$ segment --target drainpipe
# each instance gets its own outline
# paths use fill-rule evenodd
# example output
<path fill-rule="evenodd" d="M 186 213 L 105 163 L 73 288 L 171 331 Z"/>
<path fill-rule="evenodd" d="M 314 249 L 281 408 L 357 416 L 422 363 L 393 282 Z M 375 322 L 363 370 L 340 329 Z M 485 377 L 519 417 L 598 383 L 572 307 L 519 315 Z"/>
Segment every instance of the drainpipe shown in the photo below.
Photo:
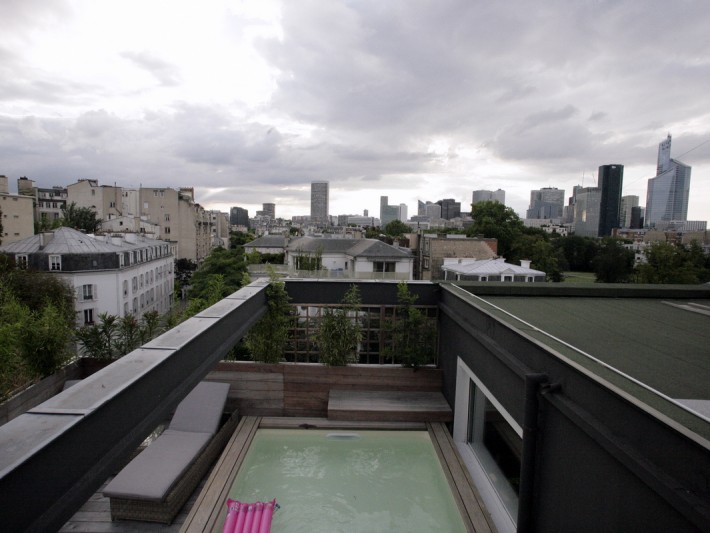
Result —
<path fill-rule="evenodd" d="M 549 387 L 547 374 L 525 374 L 525 398 L 523 428 L 523 440 L 518 509 L 517 533 L 526 533 L 534 531 L 533 512 L 537 452 L 539 403 L 538 394 L 539 390 L 545 386 Z"/>

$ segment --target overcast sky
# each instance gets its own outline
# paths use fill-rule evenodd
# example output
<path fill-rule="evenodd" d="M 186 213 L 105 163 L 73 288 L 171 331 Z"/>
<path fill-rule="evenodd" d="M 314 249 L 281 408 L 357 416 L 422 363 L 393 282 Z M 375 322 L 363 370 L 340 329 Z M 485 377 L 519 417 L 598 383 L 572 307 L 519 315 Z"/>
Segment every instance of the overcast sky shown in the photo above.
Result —
<path fill-rule="evenodd" d="M 418 201 L 454 198 L 468 211 L 473 189 L 505 189 L 506 203 L 524 217 L 532 188 L 559 187 L 570 197 L 574 185 L 594 186 L 600 164 L 625 164 L 623 195 L 636 194 L 645 206 L 647 179 L 655 175 L 658 142 L 673 134 L 672 156 L 692 166 L 689 219 L 710 220 L 710 4 L 705 1 L 592 1 L 496 2 L 467 0 L 167 1 L 0 0 L 0 174 L 8 175 L 13 192 L 17 177 L 28 176 L 41 186 L 66 185 L 86 177 L 125 187 L 195 187 L 197 201 L 209 209 L 249 208 L 251 215 L 266 202 L 275 202 L 277 217 L 309 214 L 310 181 L 330 180 L 331 214 L 379 214 L 379 195 L 388 195 L 390 204 L 407 203 L 411 217 Z"/>

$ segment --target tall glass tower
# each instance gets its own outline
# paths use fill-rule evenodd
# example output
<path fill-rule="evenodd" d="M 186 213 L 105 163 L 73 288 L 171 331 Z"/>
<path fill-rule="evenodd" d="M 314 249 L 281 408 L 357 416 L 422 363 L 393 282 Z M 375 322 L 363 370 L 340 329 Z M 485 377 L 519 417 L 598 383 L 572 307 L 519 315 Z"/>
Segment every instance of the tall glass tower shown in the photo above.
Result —
<path fill-rule="evenodd" d="M 311 183 L 311 210 L 310 215 L 312 223 L 320 225 L 328 225 L 329 221 L 329 181 L 317 181 Z"/>
<path fill-rule="evenodd" d="M 623 177 L 624 166 L 619 164 L 600 165 L 598 175 L 598 186 L 601 192 L 599 219 L 599 237 L 610 236 L 613 228 L 621 228 L 621 223 L 620 218 L 621 208 Z"/>
<path fill-rule="evenodd" d="M 659 145 L 657 171 L 657 175 L 648 181 L 645 221 L 646 227 L 654 227 L 659 221 L 687 221 L 687 215 L 691 167 L 680 162 L 670 157 L 671 145 L 671 134 Z"/>

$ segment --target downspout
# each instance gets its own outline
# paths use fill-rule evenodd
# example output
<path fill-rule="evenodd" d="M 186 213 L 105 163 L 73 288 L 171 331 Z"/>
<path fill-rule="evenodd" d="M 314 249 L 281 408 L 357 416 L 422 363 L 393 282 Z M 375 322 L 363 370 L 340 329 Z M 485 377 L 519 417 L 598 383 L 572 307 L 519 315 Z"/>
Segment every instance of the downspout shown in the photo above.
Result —
<path fill-rule="evenodd" d="M 517 529 L 518 533 L 526 533 L 534 531 L 533 511 L 534 501 L 535 477 L 537 468 L 537 452 L 539 403 L 538 392 L 542 387 L 549 386 L 547 374 L 525 374 L 525 399 L 523 425 L 523 437 L 518 508 Z"/>

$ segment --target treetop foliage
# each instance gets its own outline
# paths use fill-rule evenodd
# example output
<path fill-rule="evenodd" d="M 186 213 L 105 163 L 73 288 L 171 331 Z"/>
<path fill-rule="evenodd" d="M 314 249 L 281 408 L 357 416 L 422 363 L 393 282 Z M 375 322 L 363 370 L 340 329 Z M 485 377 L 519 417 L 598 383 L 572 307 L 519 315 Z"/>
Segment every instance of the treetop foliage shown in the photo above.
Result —
<path fill-rule="evenodd" d="M 95 233 L 101 228 L 101 221 L 94 210 L 88 207 L 78 207 L 75 202 L 71 203 L 62 207 L 62 218 L 60 222 L 62 226 L 69 227 L 87 233 Z"/>

